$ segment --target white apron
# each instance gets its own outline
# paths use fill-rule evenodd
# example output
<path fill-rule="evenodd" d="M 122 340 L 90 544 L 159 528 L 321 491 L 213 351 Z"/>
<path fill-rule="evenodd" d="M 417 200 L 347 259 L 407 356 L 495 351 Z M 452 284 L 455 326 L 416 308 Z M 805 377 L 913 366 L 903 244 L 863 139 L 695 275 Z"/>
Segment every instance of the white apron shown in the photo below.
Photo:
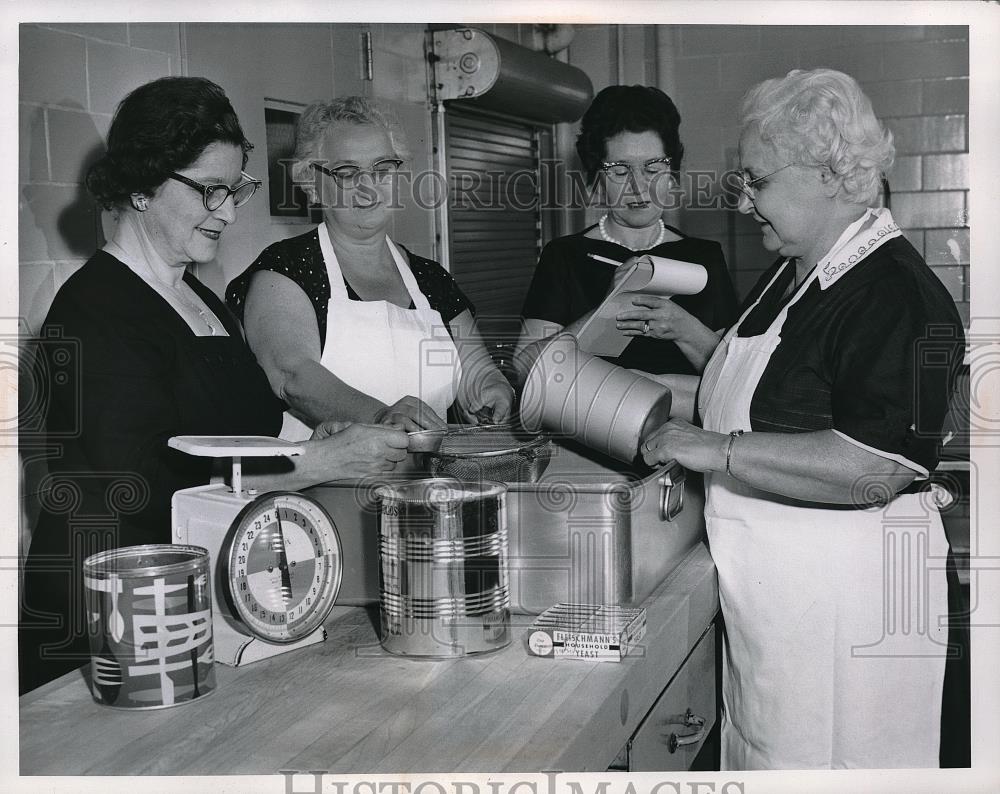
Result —
<path fill-rule="evenodd" d="M 899 496 L 886 507 L 863 510 L 809 506 L 755 489 L 723 473 L 706 474 L 706 521 L 711 553 L 718 570 L 721 605 L 725 623 L 721 765 L 724 770 L 832 768 L 938 767 L 939 727 L 947 634 L 946 538 L 934 498 L 927 493 Z M 705 428 L 713 431 L 750 430 L 750 402 L 781 334 L 790 304 L 799 300 L 813 279 L 836 274 L 837 260 L 832 266 L 822 261 L 763 335 L 742 339 L 728 332 L 706 368 L 698 401 Z M 739 440 L 734 447 L 734 469 L 739 470 Z"/>
<path fill-rule="evenodd" d="M 361 301 L 349 299 L 343 276 L 325 224 L 320 225 L 318 235 L 330 285 L 326 332 L 321 364 L 345 383 L 362 392 L 390 405 L 405 396 L 412 395 L 424 400 L 440 417 L 445 417 L 448 408 L 454 401 L 462 372 L 458 351 L 439 312 L 431 308 L 425 295 L 419 290 L 414 275 L 396 245 L 386 236 L 387 244 L 415 308 L 403 308 L 387 301 Z M 313 431 L 286 411 L 280 438 L 295 441 L 308 439 Z"/>

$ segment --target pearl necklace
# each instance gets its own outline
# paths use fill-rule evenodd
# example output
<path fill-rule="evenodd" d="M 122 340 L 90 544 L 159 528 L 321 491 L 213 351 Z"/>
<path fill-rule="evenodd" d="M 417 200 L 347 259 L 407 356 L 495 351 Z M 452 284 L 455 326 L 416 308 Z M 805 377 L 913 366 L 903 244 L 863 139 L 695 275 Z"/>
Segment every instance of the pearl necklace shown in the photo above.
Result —
<path fill-rule="evenodd" d="M 609 214 L 607 213 L 600 218 L 598 225 L 601 238 L 606 241 L 634 251 L 639 250 L 651 250 L 661 244 L 666 235 L 666 227 L 662 220 L 658 218 L 659 231 L 655 240 L 649 245 L 639 247 L 635 248 L 620 241 L 609 234 L 606 229 L 606 225 Z"/>

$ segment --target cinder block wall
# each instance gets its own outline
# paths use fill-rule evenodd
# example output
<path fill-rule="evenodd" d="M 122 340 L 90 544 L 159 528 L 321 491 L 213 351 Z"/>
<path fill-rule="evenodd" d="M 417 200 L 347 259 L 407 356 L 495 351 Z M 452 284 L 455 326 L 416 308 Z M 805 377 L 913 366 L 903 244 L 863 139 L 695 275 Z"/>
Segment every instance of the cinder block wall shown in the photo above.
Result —
<path fill-rule="evenodd" d="M 97 249 L 102 220 L 82 184 L 87 167 L 103 152 L 103 141 L 118 102 L 129 90 L 158 77 L 183 73 L 178 24 L 96 24 L 88 25 L 22 25 L 20 31 L 19 164 L 19 288 L 20 314 L 28 331 L 37 330 L 58 287 Z"/>
<path fill-rule="evenodd" d="M 856 77 L 895 136 L 897 162 L 889 175 L 892 213 L 908 237 L 948 288 L 968 326 L 969 319 L 968 28 L 963 26 L 848 27 L 844 26 L 668 26 L 660 56 L 670 60 L 671 86 L 662 86 L 673 95 L 683 117 L 681 132 L 686 149 L 685 170 L 715 172 L 736 166 L 737 116 L 741 97 L 751 85 L 797 68 L 830 67 Z M 774 258 L 761 247 L 757 224 L 733 211 L 689 209 L 681 215 L 685 231 L 718 240 L 724 245 L 739 292 L 743 295 Z"/>

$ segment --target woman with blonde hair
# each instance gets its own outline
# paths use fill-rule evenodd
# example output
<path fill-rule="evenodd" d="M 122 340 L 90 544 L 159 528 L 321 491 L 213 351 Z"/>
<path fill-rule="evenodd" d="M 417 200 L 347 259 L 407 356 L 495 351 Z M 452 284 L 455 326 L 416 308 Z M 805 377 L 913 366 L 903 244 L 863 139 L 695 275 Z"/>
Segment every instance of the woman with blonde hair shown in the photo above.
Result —
<path fill-rule="evenodd" d="M 274 393 L 289 405 L 281 436 L 292 440 L 307 437 L 315 425 L 327 419 L 395 423 L 408 430 L 443 427 L 449 407 L 455 402 L 463 418 L 486 417 L 495 422 L 508 418 L 514 391 L 493 363 L 478 332 L 471 304 L 452 278 L 439 264 L 407 250 L 387 235 L 397 201 L 398 176 L 409 156 L 402 131 L 387 112 L 363 97 L 348 97 L 310 105 L 299 120 L 292 174 L 313 203 L 322 207 L 323 224 L 307 233 L 269 246 L 227 289 L 228 305 L 244 323 L 248 342 L 268 376 Z"/>
<path fill-rule="evenodd" d="M 949 294 L 877 200 L 883 175 L 893 162 L 893 144 L 855 80 L 839 72 L 818 68 L 763 82 L 750 90 L 741 106 L 739 209 L 760 224 L 764 247 L 780 256 L 751 292 L 739 321 L 723 336 L 700 381 L 675 379 L 675 417 L 643 443 L 647 463 L 675 460 L 705 474 L 707 535 L 718 572 L 725 633 L 721 764 L 728 769 L 937 767 L 941 700 L 947 638 L 946 539 L 928 473 L 937 466 L 943 421 L 964 346 L 962 323 Z M 692 425 L 695 385 L 702 428 Z"/>

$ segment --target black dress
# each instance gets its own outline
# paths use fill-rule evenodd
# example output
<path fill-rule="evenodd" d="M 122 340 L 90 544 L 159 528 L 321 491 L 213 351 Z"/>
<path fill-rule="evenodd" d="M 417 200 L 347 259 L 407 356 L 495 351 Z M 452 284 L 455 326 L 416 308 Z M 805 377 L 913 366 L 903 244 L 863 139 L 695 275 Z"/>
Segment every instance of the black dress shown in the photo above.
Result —
<path fill-rule="evenodd" d="M 727 329 L 736 319 L 737 300 L 720 245 L 713 241 L 683 236 L 679 240 L 666 242 L 646 251 L 632 251 L 617 244 L 584 236 L 593 226 L 579 233 L 555 239 L 543 249 L 522 310 L 522 317 L 551 321 L 564 327 L 596 308 L 603 300 L 613 279 L 615 266 L 590 258 L 587 254 L 592 253 L 621 262 L 634 255 L 651 254 L 704 265 L 708 274 L 706 286 L 696 295 L 674 296 L 672 300 L 713 330 Z M 606 359 L 618 365 L 655 374 L 698 374 L 674 341 L 635 336 L 619 357 Z"/>
<path fill-rule="evenodd" d="M 85 663 L 89 657 L 83 599 L 82 562 L 91 553 L 120 546 L 171 542 L 170 504 L 173 491 L 209 482 L 213 461 L 168 449 L 167 440 L 174 435 L 276 435 L 281 426 L 282 403 L 273 396 L 265 375 L 242 339 L 239 325 L 213 293 L 188 272 L 184 278 L 224 324 L 229 336 L 197 336 L 167 302 L 124 264 L 103 251 L 96 254 L 62 286 L 54 300 L 42 330 L 38 357 L 39 377 L 49 396 L 45 411 L 45 430 L 56 456 L 49 460 L 50 474 L 25 565 L 23 613 L 19 631 L 20 688 L 22 693 Z"/>
<path fill-rule="evenodd" d="M 815 278 L 798 301 L 791 306 L 781 332 L 781 339 L 760 379 L 749 409 L 752 431 L 795 433 L 832 429 L 857 444 L 893 458 L 925 475 L 938 465 L 942 427 L 966 346 L 962 323 L 951 296 L 914 247 L 902 236 L 883 244 L 826 290 Z M 747 307 L 757 304 L 738 325 L 737 336 L 750 338 L 766 331 L 788 299 L 782 296 L 795 269 L 789 266 L 769 289 L 765 289 L 784 261 L 783 257 L 764 273 L 746 300 Z"/>

